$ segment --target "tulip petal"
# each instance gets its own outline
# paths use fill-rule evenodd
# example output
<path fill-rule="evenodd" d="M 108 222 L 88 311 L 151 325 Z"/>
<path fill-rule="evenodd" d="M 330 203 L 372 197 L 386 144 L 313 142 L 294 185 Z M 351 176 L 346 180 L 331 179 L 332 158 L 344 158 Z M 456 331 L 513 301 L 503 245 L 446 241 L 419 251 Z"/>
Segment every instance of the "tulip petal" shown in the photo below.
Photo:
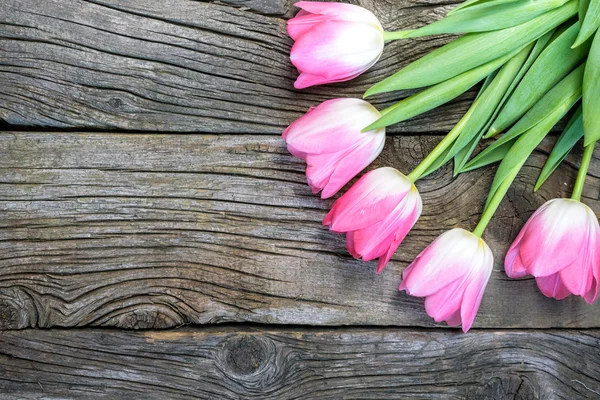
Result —
<path fill-rule="evenodd" d="M 366 261 L 381 257 L 383 257 L 383 262 L 380 262 L 379 268 L 383 268 L 404 238 L 412 228 L 420 215 L 422 206 L 420 196 L 409 193 L 395 209 L 386 216 L 381 222 L 359 230 L 355 231 L 355 246 L 357 251 L 362 257 Z"/>
<path fill-rule="evenodd" d="M 331 19 L 331 17 L 326 15 L 318 14 L 312 14 L 302 9 L 296 16 L 288 21 L 287 26 L 287 30 L 288 34 L 293 40 L 297 40 L 300 36 L 308 31 L 313 28 L 316 24 L 324 22 Z"/>
<path fill-rule="evenodd" d="M 374 134 L 370 134 L 371 138 L 365 141 L 355 148 L 344 154 L 343 158 L 338 162 L 333 171 L 327 184 L 323 187 L 323 191 L 321 197 L 324 199 L 331 197 L 335 194 L 354 177 L 375 160 L 382 150 L 384 145 L 385 136 L 380 135 L 377 138 Z"/>
<path fill-rule="evenodd" d="M 342 3 L 302 1 L 294 4 L 296 6 L 310 13 L 323 15 L 333 19 L 342 21 L 363 22 L 378 27 L 382 32 L 383 30 L 378 19 L 368 10 L 362 7 L 354 5 Z"/>
<path fill-rule="evenodd" d="M 431 295 L 441 290 L 463 276 L 468 276 L 475 266 L 482 265 L 485 254 L 480 251 L 478 238 L 471 233 L 460 228 L 456 228 L 442 234 L 433 242 L 413 261 L 414 267 L 411 274 L 407 275 L 404 280 L 405 287 L 410 295 L 421 297 Z"/>
<path fill-rule="evenodd" d="M 558 273 L 543 277 L 536 277 L 536 282 L 540 290 L 545 296 L 554 298 L 558 300 L 561 300 L 569 296 L 572 293 L 563 285 Z"/>
<path fill-rule="evenodd" d="M 356 252 L 354 244 L 354 233 L 349 231 L 346 235 L 346 243 L 348 252 L 356 259 L 360 258 L 360 255 Z"/>
<path fill-rule="evenodd" d="M 345 232 L 359 230 L 381 221 L 393 211 L 411 189 L 412 183 L 402 174 L 393 168 L 383 167 L 369 172 L 362 177 L 341 197 L 335 202 L 331 210 L 324 219 L 323 224 L 328 225 L 333 232 Z"/>
<path fill-rule="evenodd" d="M 521 242 L 520 254 L 522 262 L 526 265 L 530 274 L 537 277 L 551 275 L 572 264 L 578 257 L 581 248 L 585 243 L 588 230 L 588 216 L 586 211 L 578 201 L 564 199 L 555 199 L 546 203 L 547 207 L 539 209 L 531 218 L 531 222 Z"/>
<path fill-rule="evenodd" d="M 305 153 L 316 154 L 333 153 L 345 150 L 353 146 L 358 142 L 366 139 L 375 132 L 384 134 L 384 130 L 362 133 L 362 129 L 379 118 L 380 114 L 374 107 L 367 102 L 360 99 L 343 98 L 325 101 L 292 123 L 284 132 L 284 138 L 286 142 L 297 150 Z"/>
<path fill-rule="evenodd" d="M 505 257 L 505 272 L 509 277 L 514 279 L 523 277 L 527 275 L 528 273 L 526 268 L 523 264 L 519 254 L 521 241 L 524 235 L 528 230 L 529 225 L 532 218 L 530 218 L 525 224 L 509 248 Z"/>
<path fill-rule="evenodd" d="M 321 77 L 315 81 L 323 83 L 326 79 L 329 82 L 347 80 L 365 71 L 377 61 L 383 49 L 383 37 L 380 31 L 368 25 L 359 25 L 349 22 L 330 21 L 316 25 L 299 37 L 293 46 L 290 53 L 290 59 L 301 73 L 307 73 L 314 77 Z M 309 82 L 304 79 L 299 84 L 305 85 Z"/>
<path fill-rule="evenodd" d="M 462 329 L 465 333 L 470 330 L 474 321 L 478 311 L 493 268 L 493 256 L 486 244 L 485 254 L 483 265 L 478 269 L 478 273 L 476 277 L 472 279 L 465 291 L 461 307 L 461 311 Z"/>
<path fill-rule="evenodd" d="M 594 278 L 590 289 L 584 296 L 585 301 L 589 304 L 593 304 L 596 300 L 598 296 L 599 290 L 598 286 L 598 282 L 596 278 Z"/>
<path fill-rule="evenodd" d="M 466 276 L 453 282 L 443 289 L 433 294 L 426 297 L 425 304 L 425 308 L 428 315 L 433 318 L 435 322 L 441 322 L 453 317 L 460 308 L 463 298 Z"/>

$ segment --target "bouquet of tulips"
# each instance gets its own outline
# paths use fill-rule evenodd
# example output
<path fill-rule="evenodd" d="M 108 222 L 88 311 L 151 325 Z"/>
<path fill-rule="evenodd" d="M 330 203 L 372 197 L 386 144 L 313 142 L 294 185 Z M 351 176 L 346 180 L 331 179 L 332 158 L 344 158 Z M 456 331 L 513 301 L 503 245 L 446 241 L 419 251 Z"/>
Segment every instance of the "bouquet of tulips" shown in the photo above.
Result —
<path fill-rule="evenodd" d="M 445 321 L 451 326 L 461 325 L 464 332 L 471 328 L 493 268 L 493 254 L 481 237 L 497 207 L 530 154 L 561 119 L 569 114 L 571 118 L 556 143 L 540 175 L 534 190 L 543 184 L 581 138 L 585 148 L 571 198 L 549 200 L 532 215 L 510 247 L 505 258 L 505 272 L 511 279 L 533 275 L 542 294 L 560 300 L 573 293 L 592 303 L 598 298 L 600 274 L 600 227 L 594 212 L 579 200 L 595 144 L 600 134 L 600 0 L 468 0 L 448 13 L 446 18 L 415 30 L 386 32 L 372 12 L 351 4 L 301 1 L 295 5 L 302 10 L 288 22 L 288 33 L 295 42 L 291 50 L 291 61 L 301 73 L 295 83 L 296 89 L 353 79 L 370 68 L 381 56 L 386 42 L 436 34 L 463 34 L 369 88 L 363 97 L 399 90 L 424 88 L 381 111 L 362 99 L 343 98 L 325 101 L 291 124 L 283 133 L 289 152 L 307 162 L 306 174 L 309 186 L 324 199 L 333 196 L 380 154 L 385 140 L 385 128 L 425 112 L 451 100 L 483 81 L 480 92 L 464 116 L 423 161 L 408 175 L 387 166 L 366 173 L 336 201 L 322 222 L 332 231 L 346 234 L 347 250 L 355 257 L 367 261 L 378 259 L 377 273 L 381 272 L 421 214 L 422 200 L 414 183 L 453 159 L 454 175 L 499 162 L 481 219 L 472 232 L 458 227 L 440 235 L 403 271 L 400 289 L 413 296 L 425 297 L 426 312 L 437 322 Z M 480 140 L 502 134 L 474 158 L 472 155 Z"/>

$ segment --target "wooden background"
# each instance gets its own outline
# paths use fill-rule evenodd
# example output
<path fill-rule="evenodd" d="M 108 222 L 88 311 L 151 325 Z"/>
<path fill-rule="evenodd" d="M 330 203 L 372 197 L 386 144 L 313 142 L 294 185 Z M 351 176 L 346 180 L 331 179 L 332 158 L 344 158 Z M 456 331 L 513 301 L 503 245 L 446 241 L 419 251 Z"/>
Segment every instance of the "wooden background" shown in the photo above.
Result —
<path fill-rule="evenodd" d="M 425 313 L 422 300 L 397 292 L 402 270 L 438 234 L 453 227 L 474 228 L 495 169 L 490 168 L 452 178 L 450 165 L 418 183 L 425 207 L 421 218 L 382 275 L 374 275 L 375 265 L 354 260 L 345 251 L 344 239 L 322 227 L 320 222 L 333 201 L 312 195 L 305 181 L 303 162 L 288 154 L 279 133 L 310 106 L 332 97 L 361 95 L 370 85 L 448 40 L 442 37 L 401 41 L 389 45 L 374 69 L 352 82 L 294 91 L 292 84 L 297 73 L 288 60 L 291 43 L 284 24 L 296 12 L 290 0 L 228 0 L 217 2 L 181 0 L 0 0 L 0 349 L 0 399 L 92 398 L 363 399 L 432 398 L 485 399 L 600 399 L 600 307 L 572 297 L 558 303 L 541 295 L 532 279 L 509 280 L 503 271 L 504 252 L 527 218 L 543 201 L 571 193 L 581 151 L 577 149 L 537 194 L 531 190 L 555 138 L 546 139 L 525 166 L 484 236 L 496 256 L 496 265 L 473 330 L 467 334 L 435 324 Z M 389 129 L 385 151 L 373 166 L 389 165 L 408 173 L 458 120 L 475 95 L 471 91 L 448 105 Z M 389 30 L 414 28 L 442 17 L 457 2 L 440 0 L 364 0 L 352 2 L 370 8 Z M 584 191 L 584 201 L 599 213 L 600 165 L 596 152 Z M 379 108 L 411 93 L 407 91 L 374 97 L 373 102 Z"/>

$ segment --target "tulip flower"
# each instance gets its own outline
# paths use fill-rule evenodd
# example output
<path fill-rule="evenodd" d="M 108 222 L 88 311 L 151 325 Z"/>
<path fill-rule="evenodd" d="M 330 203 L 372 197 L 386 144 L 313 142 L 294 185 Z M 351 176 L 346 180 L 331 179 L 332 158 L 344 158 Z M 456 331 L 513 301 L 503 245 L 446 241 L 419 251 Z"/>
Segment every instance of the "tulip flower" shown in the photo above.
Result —
<path fill-rule="evenodd" d="M 404 175 L 394 168 L 384 167 L 369 172 L 362 177 L 341 197 L 333 204 L 332 208 L 323 220 L 323 224 L 329 227 L 331 231 L 339 233 L 347 233 L 347 248 L 354 257 L 368 261 L 378 258 L 377 274 L 381 272 L 389 261 L 397 248 L 418 219 L 422 210 L 422 203 L 421 198 L 414 184 Z"/>
<path fill-rule="evenodd" d="M 314 194 L 322 190 L 321 198 L 327 198 L 332 196 L 376 158 L 382 150 L 385 142 L 385 128 L 361 133 L 362 129 L 380 117 L 379 111 L 361 99 L 344 98 L 325 101 L 291 124 L 283 133 L 283 137 L 287 143 L 288 150 L 294 155 L 307 161 L 306 176 Z"/>
<path fill-rule="evenodd" d="M 463 332 L 467 332 L 472 326 L 493 268 L 493 255 L 490 249 L 484 241 L 474 234 L 461 228 L 456 228 L 442 234 L 437 238 L 404 270 L 399 290 L 405 290 L 410 296 L 425 297 L 425 306 L 427 314 L 437 322 L 446 321 L 449 326 L 457 326 L 462 323 Z"/>
<path fill-rule="evenodd" d="M 528 275 L 534 276 L 539 288 L 544 295 L 560 300 L 571 294 L 582 296 L 590 304 L 594 302 L 598 295 L 598 280 L 600 276 L 600 226 L 594 213 L 589 207 L 577 200 L 571 199 L 554 199 L 545 203 L 532 215 L 510 247 L 505 259 L 505 271 L 510 278 L 518 278 Z"/>
<path fill-rule="evenodd" d="M 294 4 L 302 9 L 296 16 L 288 21 L 288 33 L 295 42 L 292 48 L 290 57 L 291 61 L 297 68 L 300 74 L 294 85 L 298 90 L 310 86 L 350 80 L 366 71 L 378 60 L 382 53 L 384 45 L 383 29 L 377 18 L 369 11 L 361 7 L 349 4 L 326 2 L 312 2 L 302 1 Z"/>

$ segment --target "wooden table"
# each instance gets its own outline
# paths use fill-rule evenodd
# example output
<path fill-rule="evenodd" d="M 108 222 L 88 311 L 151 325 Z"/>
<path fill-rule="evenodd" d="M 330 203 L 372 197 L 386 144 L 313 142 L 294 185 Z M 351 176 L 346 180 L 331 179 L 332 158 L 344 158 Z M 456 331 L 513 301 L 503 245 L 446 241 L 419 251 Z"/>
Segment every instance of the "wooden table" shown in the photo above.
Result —
<path fill-rule="evenodd" d="M 305 184 L 304 163 L 288 154 L 279 133 L 310 106 L 332 97 L 361 95 L 370 85 L 449 39 L 441 37 L 391 43 L 374 69 L 352 82 L 296 91 L 291 87 L 297 73 L 288 60 L 291 41 L 285 33 L 285 21 L 296 12 L 290 0 L 225 0 L 218 2 L 179 0 L 0 0 L 0 329 L 0 399 L 126 398 L 155 399 L 223 398 L 232 399 L 433 399 L 583 399 L 600 397 L 600 307 L 572 297 L 560 302 L 541 296 L 533 279 L 509 280 L 503 272 L 503 254 L 529 215 L 547 199 L 570 194 L 581 151 L 577 150 L 537 194 L 531 190 L 554 139 L 548 139 L 529 160 L 484 236 L 496 255 L 496 265 L 473 330 L 467 334 L 434 323 L 424 312 L 423 301 L 396 291 L 403 268 L 439 233 L 456 226 L 474 228 L 494 172 L 492 167 L 452 178 L 451 165 L 418 183 L 425 204 L 422 217 L 381 276 L 374 273 L 374 264 L 353 260 L 346 251 L 343 237 L 331 234 L 320 223 L 333 200 L 320 200 Z M 473 91 L 444 107 L 389 129 L 386 149 L 373 166 L 390 165 L 408 173 L 467 110 Z M 374 11 L 387 29 L 409 29 L 440 18 L 456 1 L 426 0 L 366 0 L 356 2 Z M 585 203 L 600 212 L 600 155 L 596 154 L 584 192 Z M 374 104 L 380 108 L 407 94 L 403 92 L 375 97 Z"/>

